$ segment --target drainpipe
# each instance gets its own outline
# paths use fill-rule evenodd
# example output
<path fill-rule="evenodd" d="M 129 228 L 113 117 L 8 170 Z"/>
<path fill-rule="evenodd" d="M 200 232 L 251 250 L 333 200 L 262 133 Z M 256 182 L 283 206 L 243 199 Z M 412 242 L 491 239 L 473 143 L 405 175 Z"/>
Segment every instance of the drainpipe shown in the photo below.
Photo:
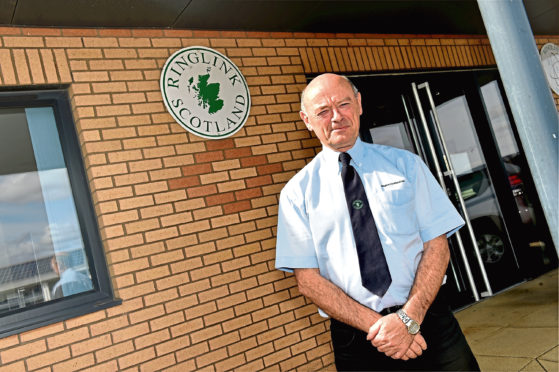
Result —
<path fill-rule="evenodd" d="M 521 0 L 477 0 L 483 20 L 511 108 L 520 138 L 551 233 L 556 248 L 559 252 L 558 186 L 559 182 L 558 174 L 559 162 L 558 146 L 559 118 L 548 83 L 544 74 L 538 51 L 524 7 Z"/>

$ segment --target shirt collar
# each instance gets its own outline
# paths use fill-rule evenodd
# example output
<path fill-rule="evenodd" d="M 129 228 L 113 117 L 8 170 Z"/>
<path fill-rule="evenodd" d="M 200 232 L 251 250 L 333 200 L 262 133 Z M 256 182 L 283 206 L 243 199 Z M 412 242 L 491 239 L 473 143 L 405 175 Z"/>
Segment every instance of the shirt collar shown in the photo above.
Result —
<path fill-rule="evenodd" d="M 358 168 L 362 168 L 364 153 L 364 145 L 359 136 L 352 148 L 346 152 L 351 156 L 352 160 L 352 164 Z M 323 146 L 323 155 L 327 163 L 332 165 L 336 165 L 339 172 L 341 169 L 341 165 L 338 160 L 340 152 L 334 150 L 326 146 Z"/>

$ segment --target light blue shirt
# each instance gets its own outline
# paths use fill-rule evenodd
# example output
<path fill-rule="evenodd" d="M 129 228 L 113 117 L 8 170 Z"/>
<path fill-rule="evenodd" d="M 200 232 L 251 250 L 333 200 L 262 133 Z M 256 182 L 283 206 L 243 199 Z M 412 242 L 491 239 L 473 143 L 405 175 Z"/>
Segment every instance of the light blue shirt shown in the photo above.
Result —
<path fill-rule="evenodd" d="M 378 312 L 387 307 L 404 304 L 407 300 L 423 250 L 423 243 L 443 234 L 450 236 L 465 223 L 420 157 L 407 151 L 386 146 L 367 144 L 359 140 L 348 152 L 352 158 L 351 163 L 361 177 L 377 227 L 392 279 L 389 289 L 382 298 L 375 295 L 362 286 L 355 243 L 341 179 L 341 165 L 338 160 L 339 153 L 326 147 L 306 166 L 291 179 L 280 193 L 276 254 L 276 268 L 290 272 L 295 268 L 318 268 L 321 275 L 335 284 L 356 301 Z"/>

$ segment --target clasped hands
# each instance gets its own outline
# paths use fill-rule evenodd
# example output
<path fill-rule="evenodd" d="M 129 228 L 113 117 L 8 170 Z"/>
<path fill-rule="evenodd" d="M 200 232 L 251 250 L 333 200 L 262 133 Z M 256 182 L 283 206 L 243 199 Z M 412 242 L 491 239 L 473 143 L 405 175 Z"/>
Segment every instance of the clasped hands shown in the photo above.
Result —
<path fill-rule="evenodd" d="M 384 316 L 371 326 L 368 333 L 367 338 L 377 350 L 394 359 L 409 360 L 420 356 L 427 347 L 427 345 L 422 335 L 418 333 L 415 335 L 409 334 L 406 327 L 395 313 Z"/>

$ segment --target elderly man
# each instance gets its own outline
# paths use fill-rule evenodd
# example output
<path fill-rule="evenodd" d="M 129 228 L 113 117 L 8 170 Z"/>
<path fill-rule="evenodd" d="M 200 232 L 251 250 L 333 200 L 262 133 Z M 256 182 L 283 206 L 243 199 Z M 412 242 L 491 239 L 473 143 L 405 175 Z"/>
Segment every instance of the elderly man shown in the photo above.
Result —
<path fill-rule="evenodd" d="M 300 292 L 318 306 L 320 315 L 331 318 L 331 332 L 336 365 L 339 370 L 479 370 L 477 363 L 449 307 L 445 304 L 441 288 L 449 259 L 447 238 L 464 223 L 423 162 L 415 154 L 389 147 L 363 143 L 358 137 L 362 110 L 360 93 L 347 78 L 333 74 L 324 74 L 313 79 L 303 91 L 300 116 L 309 130 L 315 133 L 324 149 L 284 187 L 281 193 L 279 210 L 276 264 L 277 269 L 294 272 Z"/>

